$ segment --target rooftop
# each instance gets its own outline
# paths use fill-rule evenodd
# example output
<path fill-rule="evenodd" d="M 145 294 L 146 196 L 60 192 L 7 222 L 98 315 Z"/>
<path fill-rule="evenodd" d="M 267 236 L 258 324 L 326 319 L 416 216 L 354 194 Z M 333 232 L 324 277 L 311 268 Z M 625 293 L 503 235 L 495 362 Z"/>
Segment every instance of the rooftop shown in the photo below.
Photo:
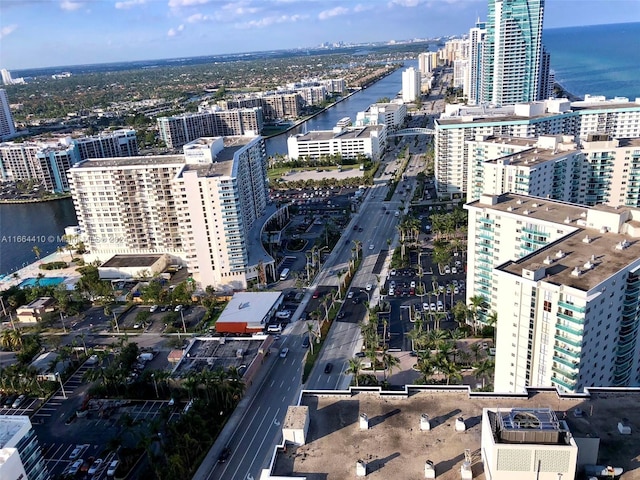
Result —
<path fill-rule="evenodd" d="M 277 291 L 275 292 L 236 292 L 219 317 L 216 323 L 235 322 L 246 322 L 252 324 L 260 324 L 269 314 L 271 310 L 281 297 L 282 293 Z"/>
<path fill-rule="evenodd" d="M 286 451 L 277 452 L 272 476 L 303 476 L 310 480 L 341 480 L 354 477 L 356 460 L 363 459 L 368 465 L 368 479 L 383 479 L 398 478 L 398 472 L 402 472 L 402 478 L 424 478 L 424 466 L 427 459 L 433 461 L 439 480 L 459 480 L 465 449 L 471 449 L 474 479 L 485 479 L 480 453 L 481 439 L 481 421 L 483 409 L 548 409 L 568 425 L 573 437 L 596 437 L 600 438 L 599 463 L 624 468 L 623 480 L 640 479 L 640 466 L 636 460 L 640 438 L 640 389 L 590 389 L 586 394 L 561 396 L 553 389 L 530 389 L 524 394 L 470 393 L 466 387 L 408 387 L 406 392 L 381 392 L 377 390 L 353 389 L 348 392 L 303 392 L 300 404 L 309 407 L 310 423 L 306 446 L 287 445 Z M 623 415 L 632 428 L 631 436 L 622 436 L 616 427 Z M 369 430 L 360 430 L 358 422 L 360 413 L 368 414 Z M 421 414 L 428 414 L 431 427 L 429 431 L 420 431 Z M 462 433 L 455 430 L 456 418 L 464 419 L 466 431 Z"/>
<path fill-rule="evenodd" d="M 101 265 L 101 268 L 105 268 L 112 267 L 110 268 L 131 267 L 150 267 L 164 256 L 161 254 L 147 254 L 145 255 L 115 255 Z"/>
<path fill-rule="evenodd" d="M 372 126 L 356 127 L 347 127 L 339 132 L 335 132 L 331 130 L 325 130 L 311 131 L 305 134 L 296 135 L 298 142 L 305 142 L 329 140 L 336 138 L 344 139 L 369 138 L 371 134 L 371 132 L 380 130 L 385 127 L 382 125 L 370 125 Z"/>
<path fill-rule="evenodd" d="M 14 415 L 0 415 L 0 449 L 7 447 L 15 447 L 23 435 L 18 435 L 22 430 L 25 434 L 31 427 L 31 423 L 28 416 L 20 415 L 12 416 Z"/>
<path fill-rule="evenodd" d="M 145 167 L 157 165 L 181 165 L 185 163 L 184 155 L 151 155 L 149 156 L 142 156 L 124 157 L 100 159 L 90 159 L 73 166 L 71 170 L 85 168 L 102 168 L 135 167 Z"/>

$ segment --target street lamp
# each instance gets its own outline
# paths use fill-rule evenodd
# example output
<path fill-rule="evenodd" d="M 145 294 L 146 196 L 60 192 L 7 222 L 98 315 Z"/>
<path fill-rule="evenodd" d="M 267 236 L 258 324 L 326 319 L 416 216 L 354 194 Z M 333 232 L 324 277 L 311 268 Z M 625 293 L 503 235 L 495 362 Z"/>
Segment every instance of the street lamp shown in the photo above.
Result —
<path fill-rule="evenodd" d="M 119 326 L 116 314 L 117 313 L 113 312 L 113 315 L 116 328 L 118 334 L 119 332 L 120 334 Z"/>
<path fill-rule="evenodd" d="M 180 312 L 183 328 L 185 334 L 187 333 L 186 326 L 184 319 L 184 317 L 182 309 L 181 308 Z"/>
<path fill-rule="evenodd" d="M 59 372 L 56 372 L 55 375 L 58 380 L 60 384 L 61 389 L 63 396 L 64 399 L 67 399 L 66 392 L 65 392 L 63 383 Z"/>
<path fill-rule="evenodd" d="M 155 377 L 155 374 L 151 374 L 151 378 L 152 378 L 155 390 L 156 396 L 158 399 L 159 397 L 159 396 L 157 384 Z"/>
<path fill-rule="evenodd" d="M 63 332 L 66 334 L 67 333 L 65 325 L 62 311 L 60 311 L 60 317 L 63 328 Z"/>
<path fill-rule="evenodd" d="M 366 290 L 361 289 L 360 292 L 364 292 L 367 296 L 367 301 L 369 305 L 370 303 L 370 293 Z"/>

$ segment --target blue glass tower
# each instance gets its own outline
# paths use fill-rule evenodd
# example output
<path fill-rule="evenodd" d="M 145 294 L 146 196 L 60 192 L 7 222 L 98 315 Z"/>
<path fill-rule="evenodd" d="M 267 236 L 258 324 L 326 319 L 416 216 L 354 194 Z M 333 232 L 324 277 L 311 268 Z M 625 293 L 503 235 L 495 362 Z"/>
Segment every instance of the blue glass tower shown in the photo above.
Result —
<path fill-rule="evenodd" d="M 486 24 L 486 35 L 483 50 L 483 66 L 482 97 L 483 101 L 500 105 L 505 105 L 538 100 L 540 93 L 542 50 L 542 34 L 544 11 L 544 0 L 489 0 L 488 18 Z"/>

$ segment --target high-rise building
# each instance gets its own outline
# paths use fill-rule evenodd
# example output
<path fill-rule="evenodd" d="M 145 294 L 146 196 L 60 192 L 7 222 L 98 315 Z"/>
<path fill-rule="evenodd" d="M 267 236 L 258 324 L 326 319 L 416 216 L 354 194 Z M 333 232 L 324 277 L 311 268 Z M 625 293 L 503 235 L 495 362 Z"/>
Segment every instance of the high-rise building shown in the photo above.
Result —
<path fill-rule="evenodd" d="M 411 67 L 402 72 L 402 100 L 407 103 L 416 101 L 416 100 L 421 94 L 421 72 Z"/>
<path fill-rule="evenodd" d="M 425 52 L 418 55 L 418 66 L 420 73 L 424 76 L 429 75 L 438 65 L 438 52 Z"/>
<path fill-rule="evenodd" d="M 386 145 L 387 129 L 385 124 L 337 128 L 333 130 L 311 131 L 304 134 L 292 135 L 287 138 L 288 156 L 291 160 L 302 158 L 318 159 L 334 155 L 338 155 L 346 159 L 357 159 L 361 156 L 365 156 L 376 161 L 381 157 Z"/>
<path fill-rule="evenodd" d="M 467 280 L 470 290 L 483 299 L 480 316 L 498 311 L 496 351 L 495 391 L 520 392 L 527 386 L 554 386 L 564 391 L 579 392 L 590 386 L 631 386 L 640 383 L 640 342 L 637 334 L 640 327 L 640 232 L 638 227 L 639 209 L 599 206 L 590 207 L 534 197 L 506 194 L 482 196 L 479 200 L 466 205 L 469 215 Z"/>
<path fill-rule="evenodd" d="M 10 110 L 9 101 L 5 89 L 0 89 L 0 140 L 14 136 L 16 132 L 15 127 L 14 121 Z"/>
<path fill-rule="evenodd" d="M 376 103 L 371 105 L 364 111 L 357 113 L 355 126 L 384 125 L 387 127 L 387 132 L 394 132 L 402 126 L 407 114 L 407 106 L 399 100 L 395 100 L 389 103 Z"/>
<path fill-rule="evenodd" d="M 0 415 L 0 478 L 4 480 L 45 480 L 50 478 L 38 440 L 28 416 L 18 415 Z"/>
<path fill-rule="evenodd" d="M 466 73 L 466 77 L 463 90 L 464 94 L 467 98 L 467 102 L 471 105 L 477 105 L 481 100 L 482 82 L 483 57 L 482 53 L 486 32 L 486 23 L 478 21 L 475 26 L 469 30 L 468 63 L 468 67 Z"/>
<path fill-rule="evenodd" d="M 69 185 L 66 173 L 74 164 L 89 158 L 106 158 L 138 155 L 136 134 L 135 130 L 123 129 L 90 137 L 73 138 L 65 137 L 51 141 L 31 141 L 19 143 L 11 142 L 0 143 L 0 181 L 14 181 L 36 180 L 46 191 L 59 192 L 69 191 Z"/>
<path fill-rule="evenodd" d="M 542 52 L 542 35 L 544 12 L 544 0 L 489 0 L 489 5 L 483 55 L 482 101 L 501 105 L 508 105 L 539 100 Z"/>
<path fill-rule="evenodd" d="M 4 85 L 11 85 L 14 83 L 10 72 L 6 69 L 1 69 L 0 72 L 1 78 L 2 76 L 2 81 Z"/>
<path fill-rule="evenodd" d="M 594 99 L 578 102 L 570 102 L 564 98 L 496 108 L 448 106 L 448 111 L 435 121 L 435 172 L 438 195 L 463 197 L 469 194 L 468 183 L 474 173 L 473 169 L 469 170 L 470 152 L 467 142 L 475 140 L 477 136 L 510 137 L 532 138 L 531 146 L 540 135 L 569 135 L 575 140 L 585 140 L 592 134 L 603 134 L 615 138 L 640 138 L 640 101 L 631 102 L 627 99 L 617 99 L 613 101 Z M 484 160 L 492 159 L 486 156 Z"/>
<path fill-rule="evenodd" d="M 246 136 L 258 135 L 264 127 L 262 108 L 258 107 L 227 110 L 222 110 L 218 107 L 194 113 L 189 113 L 168 117 L 161 117 L 157 119 L 160 138 L 164 141 L 168 148 L 179 148 L 188 143 L 202 137 L 221 136 Z"/>
<path fill-rule="evenodd" d="M 184 146 L 184 155 L 153 156 L 89 160 L 74 166 L 68 173 L 75 208 L 84 241 L 94 256 L 104 261 L 116 254 L 167 254 L 180 258 L 187 266 L 194 279 L 204 287 L 211 285 L 217 288 L 245 289 L 249 280 L 258 278 L 260 263 L 265 267 L 274 260 L 264 254 L 259 235 L 252 235 L 260 226 L 257 221 L 266 211 L 268 192 L 266 180 L 266 154 L 263 139 L 259 137 L 220 137 L 199 139 Z"/>

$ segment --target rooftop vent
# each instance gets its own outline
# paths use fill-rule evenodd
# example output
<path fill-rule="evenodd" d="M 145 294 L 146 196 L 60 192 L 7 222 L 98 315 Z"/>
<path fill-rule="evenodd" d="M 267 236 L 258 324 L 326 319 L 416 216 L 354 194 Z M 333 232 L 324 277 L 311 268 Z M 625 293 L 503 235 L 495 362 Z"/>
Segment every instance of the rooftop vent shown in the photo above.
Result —
<path fill-rule="evenodd" d="M 607 233 L 608 233 L 609 229 L 607 228 L 609 227 L 603 226 L 600 228 L 600 233 L 604 234 Z"/>
<path fill-rule="evenodd" d="M 367 474 L 367 464 L 362 460 L 358 460 L 356 463 L 356 476 L 359 477 L 365 477 Z"/>
<path fill-rule="evenodd" d="M 511 206 L 507 207 L 507 211 L 511 212 L 512 210 L 513 212 L 513 208 L 514 207 Z"/>
<path fill-rule="evenodd" d="M 567 216 L 564 221 L 564 223 L 571 223 L 571 218 Z"/>
<path fill-rule="evenodd" d="M 533 208 L 537 208 L 539 206 L 538 203 L 533 203 L 532 206 Z"/>
<path fill-rule="evenodd" d="M 616 247 L 617 250 L 623 250 L 629 247 L 630 244 L 629 243 L 627 240 L 623 240 L 617 244 Z"/>
<path fill-rule="evenodd" d="M 543 262 L 546 265 L 550 265 L 554 262 L 553 261 L 550 256 L 546 256 L 546 257 Z"/>
<path fill-rule="evenodd" d="M 559 250 L 555 255 L 556 258 L 560 259 L 564 257 L 565 255 L 565 253 L 561 250 Z"/>
<path fill-rule="evenodd" d="M 587 217 L 587 213 L 588 212 L 584 211 L 579 215 L 583 218 L 586 218 Z"/>
<path fill-rule="evenodd" d="M 591 243 L 591 237 L 590 239 L 589 235 L 587 235 L 583 238 L 582 242 L 587 244 Z"/>
<path fill-rule="evenodd" d="M 420 430 L 423 431 L 429 431 L 430 429 L 430 423 L 428 414 L 422 414 L 420 420 Z"/>
<path fill-rule="evenodd" d="M 359 414 L 359 421 L 360 429 L 363 430 L 368 430 L 369 426 L 368 416 L 364 413 Z"/>
<path fill-rule="evenodd" d="M 595 255 L 592 254 L 590 258 L 590 261 L 593 263 L 595 263 L 596 258 Z"/>
<path fill-rule="evenodd" d="M 588 270 L 592 269 L 595 265 L 589 261 L 588 261 L 583 265 L 586 270 Z"/>
<path fill-rule="evenodd" d="M 455 426 L 455 430 L 458 432 L 462 432 L 466 431 L 466 425 L 463 417 L 459 417 L 456 419 Z"/>
<path fill-rule="evenodd" d="M 432 461 L 431 460 L 427 460 L 425 464 L 425 478 L 428 479 L 435 479 L 436 477 L 435 467 Z"/>
<path fill-rule="evenodd" d="M 631 427 L 629 424 L 629 420 L 625 418 L 618 422 L 618 430 L 620 434 L 625 435 L 631 435 Z"/>
<path fill-rule="evenodd" d="M 516 203 L 519 205 L 523 204 L 522 203 L 522 200 L 520 199 L 518 199 Z"/>
<path fill-rule="evenodd" d="M 580 276 L 582 272 L 581 271 L 579 268 L 580 267 L 576 267 L 572 270 L 571 275 L 571 276 L 578 277 Z"/>
<path fill-rule="evenodd" d="M 526 208 L 523 212 L 524 215 L 529 215 L 530 213 L 531 212 L 527 209 Z"/>

